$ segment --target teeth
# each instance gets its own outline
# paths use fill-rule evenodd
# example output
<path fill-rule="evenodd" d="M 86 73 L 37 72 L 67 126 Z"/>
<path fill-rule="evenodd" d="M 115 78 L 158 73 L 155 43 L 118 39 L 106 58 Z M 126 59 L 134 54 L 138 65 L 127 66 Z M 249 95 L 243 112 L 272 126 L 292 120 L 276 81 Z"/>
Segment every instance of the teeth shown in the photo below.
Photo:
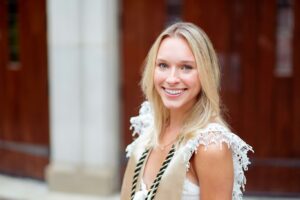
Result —
<path fill-rule="evenodd" d="M 175 90 L 165 89 L 165 90 L 168 94 L 175 95 L 179 94 L 183 92 L 183 90 Z"/>

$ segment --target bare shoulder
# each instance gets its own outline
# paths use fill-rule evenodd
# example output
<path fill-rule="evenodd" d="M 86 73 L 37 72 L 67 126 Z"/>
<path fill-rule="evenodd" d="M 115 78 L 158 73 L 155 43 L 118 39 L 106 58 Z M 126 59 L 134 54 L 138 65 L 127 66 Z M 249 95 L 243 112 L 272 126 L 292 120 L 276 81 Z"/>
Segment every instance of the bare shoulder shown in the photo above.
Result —
<path fill-rule="evenodd" d="M 208 145 L 204 146 L 205 145 L 199 145 L 195 156 L 197 160 L 203 161 L 216 162 L 229 159 L 231 162 L 232 160 L 232 154 L 231 150 L 227 144 L 227 143 L 222 142 L 224 143 L 218 144 L 216 144 L 212 143 Z"/>
<path fill-rule="evenodd" d="M 216 176 L 216 178 L 223 176 L 223 174 L 215 173 L 226 170 L 232 174 L 233 174 L 233 163 L 232 154 L 231 150 L 226 143 L 222 143 L 221 145 L 212 144 L 206 145 L 208 146 L 200 145 L 199 146 L 195 155 L 194 156 L 194 166 L 199 175 L 204 174 L 205 176 L 209 175 L 212 176 Z M 202 177 L 197 177 L 200 178 Z"/>
<path fill-rule="evenodd" d="M 197 175 L 198 180 L 201 188 L 201 199 L 231 199 L 232 195 L 234 176 L 232 154 L 231 150 L 226 143 L 222 143 L 218 145 L 212 143 L 206 146 L 200 144 L 199 146 L 193 160 L 193 166 Z"/>

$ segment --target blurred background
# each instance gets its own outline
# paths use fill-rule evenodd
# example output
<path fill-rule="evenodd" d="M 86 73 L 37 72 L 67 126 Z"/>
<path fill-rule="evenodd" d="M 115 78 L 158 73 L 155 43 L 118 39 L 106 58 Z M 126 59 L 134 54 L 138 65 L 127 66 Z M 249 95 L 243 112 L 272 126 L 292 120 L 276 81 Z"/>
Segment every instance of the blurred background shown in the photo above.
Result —
<path fill-rule="evenodd" d="M 234 131 L 255 149 L 255 153 L 249 155 L 252 163 L 247 174 L 246 196 L 289 197 L 300 197 L 300 33 L 300 0 L 122 0 L 0 0 L 0 175 L 0 198 L 2 189 L 8 183 L 2 180 L 18 177 L 20 181 L 29 179 L 43 184 L 51 191 L 61 191 L 71 193 L 90 194 L 98 196 L 118 193 L 126 164 L 125 148 L 132 140 L 129 121 L 130 117 L 136 115 L 144 98 L 139 87 L 143 62 L 150 47 L 160 32 L 168 25 L 177 21 L 188 21 L 197 24 L 208 34 L 218 54 L 222 75 L 222 98 L 226 109 L 225 116 Z"/>

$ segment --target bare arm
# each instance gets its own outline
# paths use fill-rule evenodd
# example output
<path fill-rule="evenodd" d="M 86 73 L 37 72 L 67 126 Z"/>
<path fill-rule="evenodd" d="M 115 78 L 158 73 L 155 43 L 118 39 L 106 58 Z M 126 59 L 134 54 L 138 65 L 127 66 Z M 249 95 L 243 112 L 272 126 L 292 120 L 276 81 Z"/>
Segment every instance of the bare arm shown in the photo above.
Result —
<path fill-rule="evenodd" d="M 201 200 L 220 200 L 218 199 L 227 200 L 231 200 L 232 198 L 233 183 L 234 177 L 233 166 L 232 155 L 231 151 L 224 142 L 221 149 L 219 145 L 212 144 L 208 146 L 206 150 L 204 146 L 200 145 L 197 152 L 194 156 L 192 163 L 194 169 L 197 176 L 200 187 L 200 196 Z"/>

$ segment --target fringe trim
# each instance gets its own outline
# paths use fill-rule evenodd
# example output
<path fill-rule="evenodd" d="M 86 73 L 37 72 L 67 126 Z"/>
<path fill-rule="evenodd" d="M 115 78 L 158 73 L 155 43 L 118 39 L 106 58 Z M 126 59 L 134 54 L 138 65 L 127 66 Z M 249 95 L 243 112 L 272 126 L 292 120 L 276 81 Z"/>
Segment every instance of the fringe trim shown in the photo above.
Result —
<path fill-rule="evenodd" d="M 143 102 L 139 111 L 139 115 L 134 117 L 131 117 L 130 119 L 131 127 L 130 125 L 130 130 L 133 130 L 133 132 L 132 136 L 138 135 L 138 138 L 133 141 L 132 143 L 127 146 L 126 151 L 126 156 L 127 158 L 131 156 L 133 151 L 138 143 L 138 141 L 142 140 L 143 136 L 145 136 L 149 129 L 150 130 L 152 126 L 153 128 L 154 123 L 153 114 L 151 109 L 150 104 L 148 101 L 144 101 L 146 102 Z"/>
<path fill-rule="evenodd" d="M 184 159 L 186 166 L 188 172 L 190 165 L 189 161 L 193 154 L 197 152 L 199 145 L 204 145 L 206 150 L 210 144 L 214 144 L 219 145 L 221 149 L 223 143 L 227 144 L 228 148 L 231 148 L 232 152 L 233 159 L 234 173 L 234 181 L 233 192 L 232 196 L 234 200 L 241 200 L 243 196 L 243 191 L 245 191 L 246 178 L 243 172 L 248 170 L 248 166 L 250 163 L 249 159 L 247 155 L 248 151 L 253 151 L 252 147 L 245 143 L 243 140 L 223 126 L 219 124 L 215 123 L 211 123 L 205 128 L 200 130 L 195 139 L 188 141 L 184 148 Z"/>
<path fill-rule="evenodd" d="M 220 145 L 221 149 L 223 142 L 227 144 L 228 148 L 231 148 L 233 157 L 234 174 L 234 178 L 233 195 L 232 193 L 233 200 L 241 200 L 243 196 L 243 191 L 245 191 L 246 178 L 244 172 L 248 170 L 248 166 L 250 163 L 249 159 L 247 155 L 248 151 L 254 152 L 251 146 L 247 144 L 239 137 L 233 133 L 223 125 L 216 123 L 209 123 L 206 128 L 199 130 L 197 137 L 188 141 L 184 147 L 184 160 L 186 164 L 186 169 L 188 172 L 190 165 L 189 160 L 193 154 L 197 152 L 199 145 L 204 145 L 206 149 L 210 144 Z M 142 140 L 147 134 L 153 125 L 154 121 L 153 116 L 149 102 L 143 102 L 139 111 L 139 115 L 134 117 L 130 118 L 131 125 L 130 129 L 133 130 L 133 135 L 134 137 L 137 133 L 139 137 L 126 147 L 126 157 L 130 157 L 140 140 Z"/>

